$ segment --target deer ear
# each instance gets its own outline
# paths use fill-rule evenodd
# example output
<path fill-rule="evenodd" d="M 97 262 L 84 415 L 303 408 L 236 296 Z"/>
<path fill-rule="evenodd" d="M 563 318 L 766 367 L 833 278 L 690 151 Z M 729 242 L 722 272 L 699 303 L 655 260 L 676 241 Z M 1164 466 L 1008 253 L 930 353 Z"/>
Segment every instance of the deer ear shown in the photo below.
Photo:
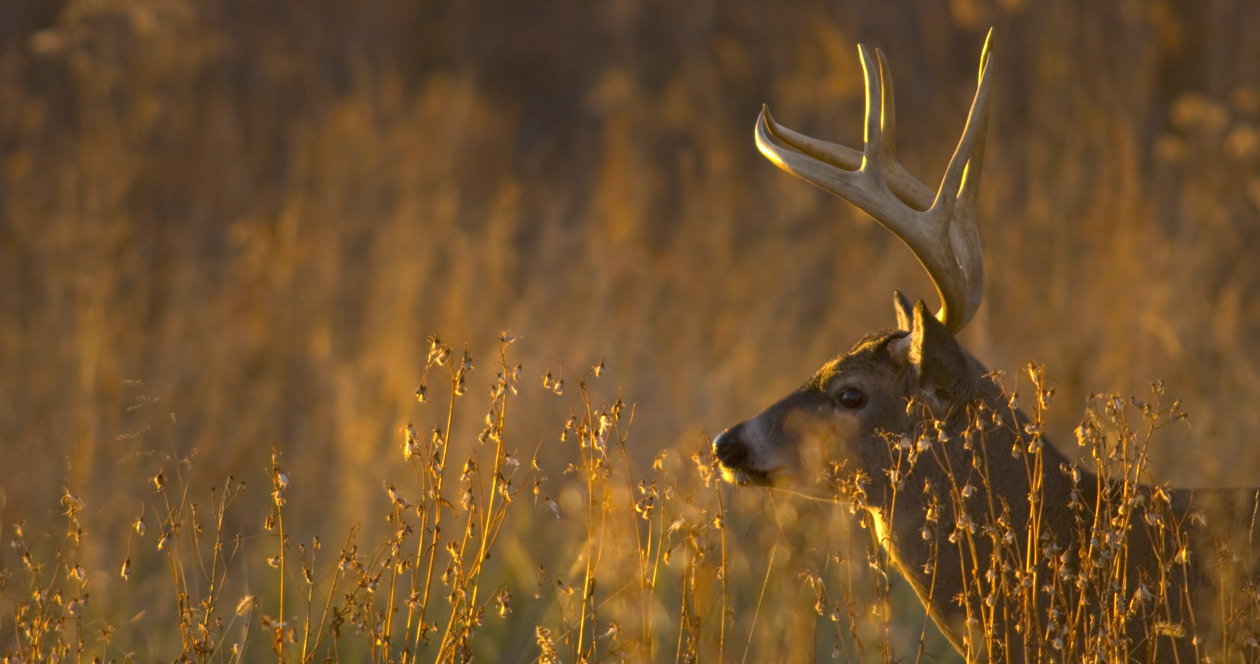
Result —
<path fill-rule="evenodd" d="M 945 325 L 927 310 L 921 299 L 914 307 L 910 327 L 910 337 L 907 358 L 917 371 L 920 389 L 929 397 L 933 397 L 943 405 L 966 398 L 969 394 L 970 378 L 967 355 Z"/>
<path fill-rule="evenodd" d="M 907 298 L 898 290 L 894 290 L 894 307 L 896 311 L 897 325 L 897 329 L 907 332 L 911 332 L 912 312 L 912 307 Z"/>

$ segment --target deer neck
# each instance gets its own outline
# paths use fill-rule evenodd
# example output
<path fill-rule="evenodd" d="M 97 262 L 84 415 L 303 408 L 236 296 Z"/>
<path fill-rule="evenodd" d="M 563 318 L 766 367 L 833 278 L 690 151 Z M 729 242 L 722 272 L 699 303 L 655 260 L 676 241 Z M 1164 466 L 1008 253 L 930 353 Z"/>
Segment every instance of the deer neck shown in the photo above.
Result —
<path fill-rule="evenodd" d="M 1029 450 L 1029 436 L 1022 433 L 1030 420 L 1025 414 L 1011 408 L 999 393 L 982 396 L 989 412 L 1002 413 L 1002 417 L 973 436 L 963 436 L 967 424 L 961 421 L 946 427 L 946 436 L 919 454 L 911 472 L 903 475 L 899 488 L 888 482 L 878 482 L 868 508 L 873 534 L 891 562 L 909 582 L 938 626 L 958 650 L 964 653 L 968 608 L 958 604 L 954 598 L 967 594 L 967 579 L 984 578 L 990 565 L 993 542 L 984 527 L 1000 521 L 1010 525 L 1021 560 L 1026 544 L 1030 510 L 1030 473 L 1040 472 L 1040 500 L 1050 505 L 1067 505 L 1075 479 L 1061 470 L 1070 460 L 1043 438 Z M 1081 469 L 1081 486 L 1096 490 L 1096 477 Z M 1053 534 L 1059 537 L 1070 537 L 1067 532 Z M 974 605 L 971 610 L 974 616 L 980 608 Z"/>

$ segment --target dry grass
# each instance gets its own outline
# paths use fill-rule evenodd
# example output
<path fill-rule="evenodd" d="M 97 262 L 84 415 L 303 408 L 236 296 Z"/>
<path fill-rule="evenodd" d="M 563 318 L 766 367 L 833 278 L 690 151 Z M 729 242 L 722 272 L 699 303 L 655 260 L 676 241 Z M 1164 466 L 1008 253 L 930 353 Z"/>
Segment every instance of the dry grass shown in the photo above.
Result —
<path fill-rule="evenodd" d="M 854 42 L 884 48 L 898 80 L 900 151 L 909 170 L 929 182 L 946 160 L 974 87 L 974 60 L 985 29 L 995 26 L 995 104 L 981 204 L 989 288 L 964 343 L 992 366 L 1014 368 L 1037 356 L 1058 379 L 1058 405 L 1044 420 L 1063 446 L 1092 390 L 1140 394 L 1151 377 L 1165 377 L 1196 423 L 1159 432 L 1144 467 L 1159 483 L 1254 485 L 1260 417 L 1259 293 L 1260 127 L 1260 10 L 1246 3 L 1037 3 L 971 1 L 893 9 L 866 3 L 775 9 L 741 0 L 687 10 L 647 2 L 540 10 L 511 3 L 397 4 L 112 0 L 13 3 L 0 24 L 0 522 L 4 536 L 0 650 L 153 661 L 178 657 L 269 659 L 276 639 L 288 658 L 446 657 L 468 645 L 485 661 L 602 657 L 744 661 L 881 658 L 913 653 L 925 621 L 915 599 L 884 569 L 840 509 L 706 483 L 705 435 L 750 415 L 864 332 L 891 323 L 890 290 L 931 294 L 915 260 L 878 226 L 765 164 L 752 147 L 751 126 L 763 101 L 790 127 L 856 144 L 863 98 Z M 432 329 L 485 353 L 505 327 L 519 339 L 467 375 L 467 397 L 449 398 L 459 363 L 430 364 Z M 519 388 L 486 400 L 495 373 L 512 374 L 523 363 Z M 399 429 L 411 420 L 421 454 L 404 459 Z M 608 378 L 568 369 L 607 359 Z M 925 652 L 949 656 L 949 646 L 929 630 Z M 560 396 L 538 384 L 545 372 L 566 380 Z M 427 369 L 430 403 L 412 396 Z M 488 413 L 497 439 L 477 442 Z M 600 414 L 616 420 L 599 447 Z M 449 445 L 437 469 L 423 457 Z"/>
<path fill-rule="evenodd" d="M 736 618 L 741 593 L 728 591 L 731 578 L 754 585 L 727 560 L 724 511 L 707 449 L 680 460 L 663 450 L 647 470 L 637 471 L 628 448 L 634 409 L 619 399 L 596 406 L 586 385 L 606 371 L 602 363 L 581 374 L 544 375 L 542 389 L 562 399 L 567 381 L 572 409 L 554 442 L 567 447 L 577 463 L 544 471 L 537 452 L 506 447 L 512 434 L 507 413 L 517 405 L 523 369 L 509 354 L 512 336 L 501 336 L 481 433 L 459 432 L 457 408 L 465 405 L 473 359 L 433 337 L 418 397 L 438 423 L 422 430 L 409 423 L 398 433 L 410 480 L 382 486 L 389 501 L 383 538 L 369 539 L 357 525 L 344 534 L 339 553 L 323 553 L 319 535 L 296 540 L 284 523 L 292 492 L 302 481 L 286 472 L 280 450 L 273 448 L 264 520 L 234 535 L 224 527 L 247 493 L 246 483 L 232 478 L 208 491 L 209 512 L 200 508 L 186 479 L 191 460 L 155 453 L 156 472 L 124 537 L 128 556 L 119 570 L 86 570 L 78 561 L 86 552 L 83 500 L 67 491 L 62 500 L 67 533 L 42 533 L 28 546 L 22 523 L 15 527 L 12 548 L 23 566 L 6 569 L 3 606 L 6 661 L 140 660 L 159 655 L 190 661 L 250 661 L 275 656 L 281 661 L 467 661 L 475 655 L 498 661 L 643 661 L 747 658 L 751 639 L 737 637 L 733 627 L 757 619 Z M 118 608 L 133 601 L 149 607 L 130 619 Z M 816 574 L 804 579 L 821 594 L 825 585 Z M 100 585 L 110 594 L 102 600 L 90 599 Z M 763 632 L 782 624 L 768 618 Z M 741 554 L 742 566 L 759 562 Z M 745 539 L 766 527 L 746 529 Z"/>
<path fill-rule="evenodd" d="M 478 390 L 485 415 L 481 433 L 461 430 L 457 413 L 480 399 L 467 393 L 474 360 L 433 336 L 418 396 L 435 425 L 402 427 L 394 452 L 408 470 L 384 485 L 386 530 L 356 527 L 337 535 L 340 550 L 323 551 L 320 535 L 295 536 L 284 520 L 294 491 L 305 479 L 286 472 L 282 451 L 273 447 L 263 505 L 236 534 L 226 526 L 244 507 L 247 483 L 230 477 L 198 502 L 187 478 L 192 460 L 155 453 L 157 468 L 124 535 L 94 531 L 82 498 L 65 490 L 61 502 L 65 532 L 29 533 L 22 522 L 11 528 L 11 560 L 0 577 L 5 661 L 137 661 L 158 657 L 194 662 L 285 661 L 681 661 L 801 661 L 825 654 L 842 661 L 890 661 L 954 656 L 927 619 L 905 619 L 916 600 L 896 574 L 864 512 L 866 483 L 835 462 L 829 472 L 836 489 L 832 503 L 749 489 L 724 491 L 705 445 L 683 459 L 676 450 L 664 450 L 644 469 L 631 458 L 634 409 L 620 399 L 594 403 L 591 388 L 606 370 L 602 363 L 582 373 L 546 371 L 541 390 L 571 405 L 557 435 L 531 450 L 516 448 L 514 425 L 521 390 L 540 390 L 511 353 L 513 336 L 500 336 L 489 390 Z M 983 602 L 967 648 L 1002 660 L 1003 645 L 1023 634 L 1027 661 L 1127 661 L 1134 653 L 1156 656 L 1146 643 L 1193 638 L 1180 610 L 1187 557 L 1186 516 L 1175 513 L 1166 485 L 1153 484 L 1147 450 L 1160 431 L 1186 419 L 1178 401 L 1165 406 L 1162 384 L 1153 385 L 1153 401 L 1092 395 L 1076 433 L 1088 466 L 1112 489 L 1072 503 L 1076 534 L 1067 542 L 1056 541 L 1038 520 L 1042 473 L 1076 473 L 1075 466 L 1042 468 L 1042 431 L 1054 392 L 1040 367 L 1028 367 L 1032 418 L 1011 454 L 1024 459 L 1033 488 L 1028 523 L 1012 523 L 1007 504 L 991 499 L 987 513 L 967 514 L 968 487 L 954 481 L 947 494 L 954 505 L 928 505 L 923 537 L 936 545 L 990 551 L 996 576 L 964 570 L 966 592 Z M 1194 645 L 1231 661 L 1252 661 L 1260 618 L 1260 592 L 1249 582 L 1223 593 L 1219 616 L 1193 616 L 1200 624 L 1219 619 L 1220 635 Z M 898 476 L 912 477 L 917 451 L 948 444 L 983 447 L 985 431 L 1008 426 L 995 411 L 978 410 L 961 440 L 945 440 L 928 417 L 918 442 L 889 441 L 894 455 L 892 509 L 897 509 Z M 1146 530 L 1164 575 L 1130 587 L 1124 572 L 1131 530 Z M 126 542 L 127 557 L 117 571 L 84 567 L 94 537 Z M 576 459 L 567 468 L 543 468 L 538 448 L 559 444 Z M 1210 567 L 1224 577 L 1235 567 L 1224 549 Z M 982 495 L 992 495 L 982 468 Z M 131 618 L 127 605 L 146 607 Z"/>

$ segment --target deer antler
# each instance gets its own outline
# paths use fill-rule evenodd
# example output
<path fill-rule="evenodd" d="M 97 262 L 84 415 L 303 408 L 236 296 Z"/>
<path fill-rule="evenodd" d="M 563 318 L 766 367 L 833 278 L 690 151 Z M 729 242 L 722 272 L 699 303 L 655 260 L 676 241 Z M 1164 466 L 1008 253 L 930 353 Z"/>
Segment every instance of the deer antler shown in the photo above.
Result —
<path fill-rule="evenodd" d="M 907 244 L 931 276 L 943 303 L 937 317 L 955 334 L 966 325 L 980 305 L 983 295 L 983 266 L 975 213 L 988 117 L 990 32 L 982 52 L 978 87 L 964 131 L 938 191 L 934 193 L 902 168 L 895 156 L 893 81 L 883 54 L 877 50 L 880 76 L 875 77 L 875 66 L 864 45 L 858 47 L 865 74 L 866 90 L 865 144 L 862 152 L 802 135 L 776 123 L 764 107 L 756 125 L 756 140 L 759 150 L 776 165 L 848 201 L 884 225 Z"/>

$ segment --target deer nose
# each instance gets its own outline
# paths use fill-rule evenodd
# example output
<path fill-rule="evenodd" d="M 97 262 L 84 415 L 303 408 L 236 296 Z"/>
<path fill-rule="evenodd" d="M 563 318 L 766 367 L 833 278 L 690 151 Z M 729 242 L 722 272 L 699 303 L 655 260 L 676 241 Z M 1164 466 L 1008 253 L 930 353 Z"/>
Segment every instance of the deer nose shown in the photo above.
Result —
<path fill-rule="evenodd" d="M 739 433 L 742 425 L 737 425 L 717 435 L 712 444 L 714 454 L 721 463 L 730 468 L 740 468 L 748 459 L 748 449 L 740 437 Z"/>

